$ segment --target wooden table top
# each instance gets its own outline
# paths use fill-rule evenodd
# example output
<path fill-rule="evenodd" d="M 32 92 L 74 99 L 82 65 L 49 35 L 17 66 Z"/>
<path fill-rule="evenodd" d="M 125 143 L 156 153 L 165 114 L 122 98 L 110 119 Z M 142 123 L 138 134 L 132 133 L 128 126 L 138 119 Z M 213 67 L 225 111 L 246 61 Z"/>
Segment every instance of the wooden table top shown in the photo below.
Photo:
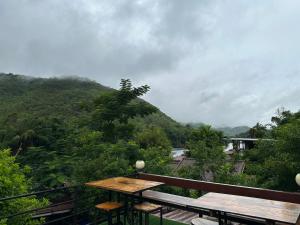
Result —
<path fill-rule="evenodd" d="M 300 210 L 300 204 L 289 203 L 285 202 L 268 200 L 256 198 L 240 196 L 226 194 L 212 193 L 212 192 L 206 194 L 195 201 L 191 202 L 190 206 L 209 209 L 212 210 L 252 217 L 268 220 L 282 222 L 292 224 L 296 224 L 299 218 Z"/>
<path fill-rule="evenodd" d="M 89 182 L 85 184 L 85 185 L 102 189 L 115 191 L 117 192 L 121 192 L 129 194 L 133 194 L 147 190 L 164 184 L 164 183 L 145 180 L 123 177 L 116 177 L 114 178 L 110 178 L 102 180 Z"/>

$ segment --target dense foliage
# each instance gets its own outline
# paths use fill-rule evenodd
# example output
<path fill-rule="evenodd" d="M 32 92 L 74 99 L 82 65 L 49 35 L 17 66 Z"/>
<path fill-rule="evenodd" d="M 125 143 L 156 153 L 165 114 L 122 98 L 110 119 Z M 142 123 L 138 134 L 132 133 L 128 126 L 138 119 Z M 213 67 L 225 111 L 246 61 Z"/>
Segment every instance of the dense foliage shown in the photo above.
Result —
<path fill-rule="evenodd" d="M 74 78 L 52 79 L 31 78 L 9 74 L 0 74 L 0 148 L 11 148 L 13 155 L 17 156 L 17 161 L 24 165 L 28 165 L 32 168 L 31 173 L 35 189 L 59 186 L 63 184 L 82 181 L 84 172 L 93 164 L 104 161 L 110 167 L 109 162 L 115 161 L 114 155 L 121 166 L 117 165 L 119 175 L 132 172 L 134 163 L 137 158 L 153 158 L 146 150 L 152 148 L 153 153 L 160 157 L 164 158 L 166 153 L 160 154 L 161 149 L 171 151 L 171 143 L 181 146 L 185 143 L 184 133 L 186 128 L 160 112 L 153 106 L 138 98 L 149 90 L 149 86 L 132 87 L 130 80 L 122 80 L 120 90 L 111 89 L 90 81 Z M 151 137 L 146 137 L 150 130 L 156 130 L 159 137 L 161 142 L 153 143 Z M 113 175 L 114 173 L 103 172 L 102 176 Z M 170 159 L 168 154 L 168 159 L 159 161 L 164 164 Z M 124 153 L 115 154 L 117 148 Z M 100 164 L 103 169 L 107 165 Z M 149 164 L 149 168 L 157 169 Z M 78 168 L 78 163 L 83 166 Z"/>
<path fill-rule="evenodd" d="M 32 178 L 33 188 L 40 189 L 59 186 L 66 183 L 80 183 L 86 181 L 110 176 L 130 174 L 134 172 L 134 164 L 137 159 L 146 159 L 146 171 L 156 173 L 173 175 L 196 179 L 205 179 L 205 173 L 212 172 L 214 181 L 228 183 L 271 188 L 283 190 L 296 190 L 294 179 L 295 174 L 300 171 L 299 164 L 299 147 L 300 113 L 292 113 L 288 111 L 282 111 L 272 118 L 272 124 L 264 125 L 259 123 L 241 135 L 246 137 L 273 139 L 277 141 L 260 141 L 252 151 L 246 152 L 244 156 L 236 155 L 232 161 L 226 160 L 223 150 L 224 146 L 223 133 L 208 126 L 202 124 L 196 127 L 192 125 L 183 126 L 162 113 L 155 107 L 139 98 L 149 91 L 148 85 L 133 87 L 130 80 L 122 80 L 119 90 L 110 89 L 94 82 L 72 78 L 58 79 L 35 79 L 14 75 L 0 74 L 0 145 L 1 149 L 10 148 L 18 163 L 22 165 L 29 165 L 32 169 L 29 174 Z M 170 162 L 170 152 L 172 147 L 186 147 L 190 149 L 190 156 L 196 160 L 196 165 L 174 172 L 167 166 Z M 244 174 L 237 174 L 233 173 L 235 161 L 241 159 L 246 160 L 246 169 Z"/>
<path fill-rule="evenodd" d="M 25 175 L 29 173 L 30 168 L 28 167 L 21 168 L 16 162 L 15 157 L 11 156 L 10 151 L 6 149 L 0 151 L 0 196 L 13 196 L 27 193 L 30 189 L 31 183 Z M 47 200 L 39 200 L 34 197 L 25 197 L 8 201 L 0 202 L 0 217 L 8 216 L 19 212 L 23 212 L 27 210 L 38 208 L 47 205 Z M 0 220 L 0 225 L 16 225 L 14 224 L 23 225 L 31 225 L 40 224 L 44 219 L 40 219 L 32 220 L 30 213 L 25 215 L 15 217 L 11 220 L 7 221 L 4 219 Z"/>
<path fill-rule="evenodd" d="M 268 130 L 266 128 L 261 130 L 267 130 L 262 136 L 262 138 L 268 138 L 272 136 L 273 140 L 266 140 L 262 139 L 256 146 L 255 148 L 245 154 L 244 158 L 247 160 L 246 173 L 256 177 L 257 179 L 257 186 L 281 190 L 296 191 L 298 188 L 294 179 L 296 174 L 300 172 L 300 112 L 292 113 L 293 112 L 282 110 L 284 111 L 279 111 L 277 116 L 272 117 L 273 124 Z"/>

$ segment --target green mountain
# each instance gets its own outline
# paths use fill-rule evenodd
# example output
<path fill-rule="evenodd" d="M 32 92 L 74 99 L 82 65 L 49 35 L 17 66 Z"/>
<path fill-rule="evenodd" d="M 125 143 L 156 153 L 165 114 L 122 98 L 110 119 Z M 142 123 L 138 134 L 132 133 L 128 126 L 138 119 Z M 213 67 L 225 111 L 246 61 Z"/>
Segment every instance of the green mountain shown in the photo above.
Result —
<path fill-rule="evenodd" d="M 206 124 L 201 122 L 195 123 L 192 122 L 184 124 L 189 127 L 196 128 L 198 128 L 206 125 Z"/>
<path fill-rule="evenodd" d="M 35 78 L 26 76 L 10 74 L 0 74 L 0 143 L 4 141 L 8 134 L 8 127 L 14 127 L 14 131 L 22 132 L 23 127 L 30 128 L 26 121 L 33 121 L 42 118 L 59 118 L 65 121 L 83 121 L 85 117 L 86 113 L 84 109 L 89 107 L 95 98 L 106 92 L 112 91 L 113 89 L 90 80 L 78 78 Z M 183 133 L 186 128 L 161 112 L 158 112 L 144 118 L 137 118 L 132 121 L 137 124 L 139 129 L 152 125 L 161 127 L 168 135 L 174 146 L 181 146 L 185 142 Z"/>
<path fill-rule="evenodd" d="M 246 126 L 239 126 L 235 127 L 223 127 L 215 128 L 218 130 L 223 132 L 225 136 L 229 137 L 233 137 L 246 132 L 249 131 L 250 127 Z"/>

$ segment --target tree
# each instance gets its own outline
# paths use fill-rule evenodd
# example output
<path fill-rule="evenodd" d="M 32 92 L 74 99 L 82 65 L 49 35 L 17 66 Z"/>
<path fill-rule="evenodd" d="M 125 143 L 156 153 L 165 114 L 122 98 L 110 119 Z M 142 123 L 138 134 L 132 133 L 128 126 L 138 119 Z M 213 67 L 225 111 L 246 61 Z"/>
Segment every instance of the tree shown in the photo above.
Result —
<path fill-rule="evenodd" d="M 254 127 L 250 128 L 249 133 L 249 137 L 252 138 L 263 138 L 267 137 L 268 133 L 267 127 L 259 123 L 257 123 Z"/>
<path fill-rule="evenodd" d="M 157 111 L 157 108 L 137 98 L 145 94 L 149 91 L 150 87 L 145 85 L 138 87 L 132 87 L 132 82 L 128 79 L 122 79 L 120 84 L 121 88 L 117 91 L 113 91 L 106 93 L 102 95 L 94 101 L 95 105 L 95 109 L 93 115 L 93 124 L 96 129 L 103 132 L 103 137 L 104 141 L 116 143 L 119 138 L 129 139 L 132 135 L 134 129 L 134 125 L 128 124 L 128 120 L 133 118 L 139 116 L 143 117 Z"/>
<path fill-rule="evenodd" d="M 171 143 L 163 129 L 155 126 L 150 126 L 139 132 L 135 136 L 135 142 L 139 145 L 140 149 L 140 157 L 146 162 L 145 171 L 152 173 L 161 174 L 165 174 L 169 173 L 169 169 L 168 165 L 171 160 L 171 150 L 172 148 Z"/>
<path fill-rule="evenodd" d="M 0 151 L 0 197 L 5 197 L 28 193 L 27 192 L 30 190 L 30 182 L 25 175 L 29 172 L 30 168 L 28 167 L 21 168 L 15 161 L 15 157 L 10 155 L 10 150 L 6 149 Z M 41 207 L 46 206 L 48 201 L 44 200 L 39 200 L 34 197 L 25 197 L 3 202 L 0 204 L 0 208 L 1 216 L 6 216 L 14 214 L 20 212 Z M 32 225 L 41 224 L 43 221 L 43 219 L 32 219 L 30 214 L 26 214 L 24 215 L 15 217 L 11 219 L 7 220 L 0 220 L 0 225 L 16 225 L 14 224 L 23 225 Z"/>
<path fill-rule="evenodd" d="M 300 132 L 300 112 L 292 113 L 289 111 L 281 111 L 276 117 L 272 117 L 272 121 L 277 125 L 273 127 L 271 134 L 273 135 L 274 141 L 270 140 L 262 140 L 257 143 L 254 149 L 247 151 L 244 156 L 246 163 L 246 168 L 245 172 L 250 175 L 256 176 L 258 186 L 268 188 L 289 191 L 296 191 L 298 188 L 294 180 L 295 176 L 300 170 L 300 138 L 299 140 Z"/>
<path fill-rule="evenodd" d="M 165 149 L 170 149 L 171 147 L 171 143 L 166 134 L 161 128 L 152 126 L 148 128 L 147 128 L 140 132 L 136 134 L 135 140 L 140 146 L 140 147 L 144 149 L 152 147 L 161 147 Z"/>
<path fill-rule="evenodd" d="M 215 177 L 215 182 L 231 184 L 238 185 L 254 187 L 258 186 L 257 185 L 257 181 L 255 176 L 241 173 L 242 174 L 238 174 L 233 172 L 234 168 L 233 169 L 233 164 L 229 163 L 225 163 L 216 170 Z"/>
<path fill-rule="evenodd" d="M 223 150 L 223 137 L 222 132 L 213 129 L 209 126 L 203 126 L 199 128 L 194 130 L 191 134 L 190 138 L 188 142 L 188 147 L 190 150 L 192 157 L 196 159 L 198 169 L 200 174 L 199 175 L 203 176 L 205 170 L 209 170 L 215 172 L 224 162 L 225 158 L 225 154 Z"/>

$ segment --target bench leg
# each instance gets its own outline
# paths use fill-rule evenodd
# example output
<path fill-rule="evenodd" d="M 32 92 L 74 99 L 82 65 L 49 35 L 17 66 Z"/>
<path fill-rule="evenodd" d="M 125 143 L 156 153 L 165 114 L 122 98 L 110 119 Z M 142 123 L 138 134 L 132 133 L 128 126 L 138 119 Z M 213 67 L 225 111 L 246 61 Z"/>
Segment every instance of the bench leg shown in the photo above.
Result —
<path fill-rule="evenodd" d="M 198 212 L 200 213 L 198 214 L 201 219 L 203 217 L 203 213 L 202 212 Z"/>
<path fill-rule="evenodd" d="M 160 212 L 160 225 L 163 225 L 163 209 L 161 207 Z"/>

